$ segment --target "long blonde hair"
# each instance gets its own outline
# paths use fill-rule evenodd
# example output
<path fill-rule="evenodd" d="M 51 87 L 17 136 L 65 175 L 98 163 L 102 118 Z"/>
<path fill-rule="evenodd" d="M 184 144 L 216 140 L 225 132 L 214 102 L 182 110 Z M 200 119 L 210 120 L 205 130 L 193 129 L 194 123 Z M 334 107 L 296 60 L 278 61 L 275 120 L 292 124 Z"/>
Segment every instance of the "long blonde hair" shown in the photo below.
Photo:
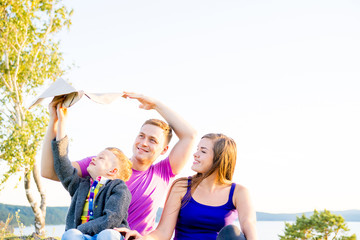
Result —
<path fill-rule="evenodd" d="M 203 173 L 198 173 L 191 177 L 190 186 L 188 183 L 187 186 L 191 188 L 191 190 L 188 195 L 187 193 L 182 200 L 182 206 L 186 205 L 195 189 L 199 185 L 201 181 L 208 177 L 216 171 L 218 172 L 216 178 L 219 183 L 223 184 L 231 182 L 235 169 L 236 162 L 237 156 L 237 150 L 235 141 L 231 138 L 223 134 L 208 133 L 201 138 L 207 138 L 213 141 L 214 145 L 212 150 L 214 154 L 212 167 L 207 172 Z M 188 180 L 187 178 L 181 178 L 177 181 Z"/>

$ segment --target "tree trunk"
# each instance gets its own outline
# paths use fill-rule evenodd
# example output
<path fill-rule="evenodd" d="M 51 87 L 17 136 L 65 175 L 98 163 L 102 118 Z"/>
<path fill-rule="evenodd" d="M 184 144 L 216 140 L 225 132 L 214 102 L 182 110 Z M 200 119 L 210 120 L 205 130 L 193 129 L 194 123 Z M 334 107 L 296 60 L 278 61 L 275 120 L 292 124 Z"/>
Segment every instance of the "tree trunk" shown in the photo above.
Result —
<path fill-rule="evenodd" d="M 40 180 L 40 176 L 37 168 L 37 164 L 35 163 L 32 171 L 25 171 L 24 184 L 26 195 L 27 198 L 34 213 L 35 217 L 35 231 L 37 235 L 44 236 L 45 234 L 45 227 L 46 205 L 46 200 L 45 193 L 42 188 Z M 36 202 L 31 191 L 31 183 L 32 179 L 31 176 L 31 172 L 33 173 L 33 177 L 34 177 L 38 192 L 39 192 L 41 199 L 41 200 L 40 207 L 38 202 Z"/>

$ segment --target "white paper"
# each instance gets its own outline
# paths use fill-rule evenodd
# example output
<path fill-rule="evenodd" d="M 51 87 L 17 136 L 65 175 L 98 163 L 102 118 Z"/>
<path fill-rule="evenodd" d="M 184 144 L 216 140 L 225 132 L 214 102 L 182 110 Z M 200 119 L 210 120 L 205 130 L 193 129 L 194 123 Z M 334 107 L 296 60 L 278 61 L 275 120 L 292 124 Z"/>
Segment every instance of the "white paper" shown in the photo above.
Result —
<path fill-rule="evenodd" d="M 123 96 L 125 94 L 123 93 L 87 93 L 82 90 L 77 90 L 61 78 L 59 78 L 48 88 L 40 95 L 39 95 L 29 107 L 30 109 L 39 104 L 46 98 L 50 97 L 54 97 L 53 100 L 60 97 L 64 99 L 63 104 L 66 108 L 71 106 L 81 99 L 84 95 L 95 102 L 103 104 L 109 104 L 119 97 Z"/>

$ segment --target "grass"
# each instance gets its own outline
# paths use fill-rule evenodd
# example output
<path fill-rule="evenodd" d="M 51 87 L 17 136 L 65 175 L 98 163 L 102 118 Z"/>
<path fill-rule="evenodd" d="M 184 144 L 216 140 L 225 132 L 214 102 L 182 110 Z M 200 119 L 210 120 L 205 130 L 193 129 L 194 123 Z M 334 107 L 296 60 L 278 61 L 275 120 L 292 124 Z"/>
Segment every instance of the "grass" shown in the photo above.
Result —
<path fill-rule="evenodd" d="M 60 238 L 55 237 L 42 237 L 34 233 L 25 237 L 23 233 L 24 225 L 21 223 L 19 215 L 19 211 L 18 210 L 15 214 L 16 219 L 20 232 L 21 236 L 17 236 L 13 234 L 14 230 L 9 224 L 13 218 L 13 216 L 9 214 L 5 223 L 1 221 L 0 222 L 0 240 L 60 240 Z"/>

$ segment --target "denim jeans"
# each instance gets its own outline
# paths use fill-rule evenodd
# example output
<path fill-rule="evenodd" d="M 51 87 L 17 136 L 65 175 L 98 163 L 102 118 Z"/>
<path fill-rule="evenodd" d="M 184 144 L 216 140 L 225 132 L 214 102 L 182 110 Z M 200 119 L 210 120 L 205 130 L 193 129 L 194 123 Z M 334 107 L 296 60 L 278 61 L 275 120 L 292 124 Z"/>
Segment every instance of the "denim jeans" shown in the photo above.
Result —
<path fill-rule="evenodd" d="M 219 234 L 216 239 L 217 240 L 246 240 L 246 239 L 244 235 L 237 226 L 233 225 L 228 225 L 224 227 L 223 227 L 219 233 Z"/>
<path fill-rule="evenodd" d="M 76 229 L 69 229 L 63 234 L 61 240 L 123 240 L 123 238 L 120 233 L 112 229 L 107 229 L 100 232 L 100 233 L 93 236 L 87 235 L 88 234 L 83 234 L 82 232 Z"/>

